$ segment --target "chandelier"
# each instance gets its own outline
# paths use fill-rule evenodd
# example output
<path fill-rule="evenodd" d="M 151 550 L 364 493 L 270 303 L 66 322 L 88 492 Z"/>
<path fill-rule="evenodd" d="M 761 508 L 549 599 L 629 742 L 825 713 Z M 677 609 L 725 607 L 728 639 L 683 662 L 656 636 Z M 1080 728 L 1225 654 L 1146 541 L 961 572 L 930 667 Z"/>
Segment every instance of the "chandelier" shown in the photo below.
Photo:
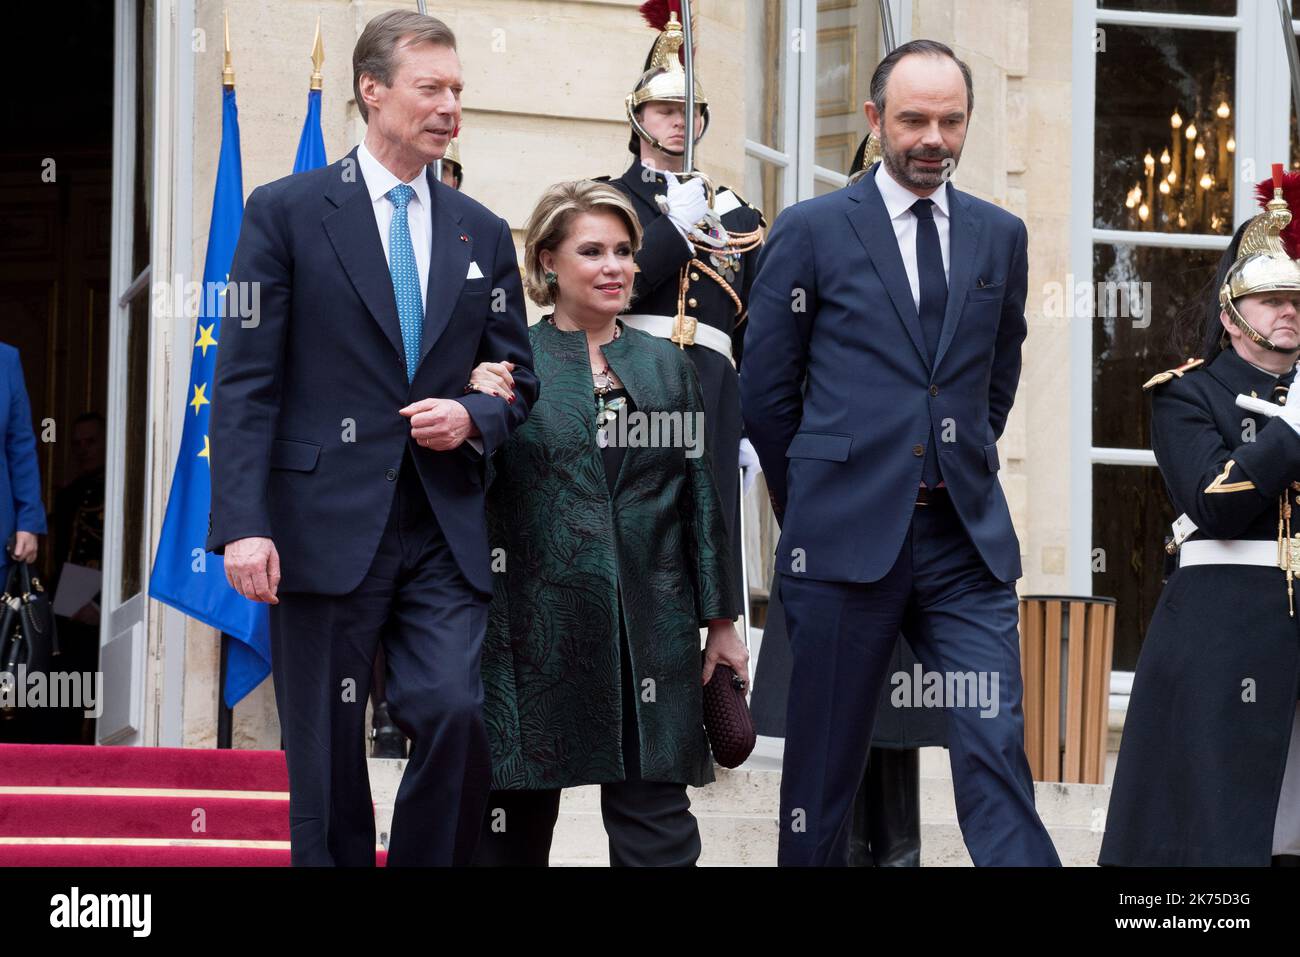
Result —
<path fill-rule="evenodd" d="M 1217 68 L 1216 78 L 1211 98 L 1212 108 L 1203 108 L 1199 97 L 1194 110 L 1185 117 L 1177 106 L 1170 116 L 1170 141 L 1157 158 L 1149 148 L 1142 161 L 1146 177 L 1125 194 L 1127 228 L 1140 231 L 1219 233 L 1232 219 L 1233 164 L 1236 146 L 1226 79 Z"/>

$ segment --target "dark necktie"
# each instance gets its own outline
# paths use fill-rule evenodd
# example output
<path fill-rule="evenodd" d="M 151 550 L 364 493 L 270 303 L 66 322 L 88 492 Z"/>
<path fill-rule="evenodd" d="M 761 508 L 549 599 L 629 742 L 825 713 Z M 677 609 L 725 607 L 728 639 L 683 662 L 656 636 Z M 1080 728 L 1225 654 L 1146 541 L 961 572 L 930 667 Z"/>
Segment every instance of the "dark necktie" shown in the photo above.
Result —
<path fill-rule="evenodd" d="M 919 290 L 919 303 L 918 314 L 932 370 L 936 359 L 938 345 L 943 325 L 947 296 L 947 284 L 938 232 L 933 213 L 933 201 L 923 198 L 916 201 L 911 208 L 917 220 L 916 254 Z M 923 462 L 922 481 L 930 488 L 936 488 L 942 480 L 937 457 L 936 438 L 932 427 Z"/>
<path fill-rule="evenodd" d="M 917 220 L 916 254 L 919 288 L 919 318 L 932 368 L 936 357 L 938 344 L 942 329 L 947 297 L 947 284 L 938 232 L 934 219 L 933 201 L 923 198 L 916 201 L 911 208 Z"/>

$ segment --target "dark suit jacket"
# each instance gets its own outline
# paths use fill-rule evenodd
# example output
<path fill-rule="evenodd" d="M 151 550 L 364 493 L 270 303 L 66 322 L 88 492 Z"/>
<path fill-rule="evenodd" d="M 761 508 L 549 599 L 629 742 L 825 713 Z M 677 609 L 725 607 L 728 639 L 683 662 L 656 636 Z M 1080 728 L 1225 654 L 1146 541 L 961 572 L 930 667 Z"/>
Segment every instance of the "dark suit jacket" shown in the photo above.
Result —
<path fill-rule="evenodd" d="M 842 190 L 792 206 L 781 214 L 767 239 L 752 292 L 740 388 L 746 430 L 757 451 L 782 527 L 776 568 L 826 581 L 869 582 L 882 578 L 893 565 L 909 527 L 927 444 L 933 429 L 942 474 L 958 514 L 984 561 L 999 580 L 1012 581 L 1021 574 L 1018 542 L 996 473 L 1000 465 L 995 443 L 1003 431 L 1019 378 L 1027 281 L 1026 228 L 1017 216 L 948 186 L 951 210 L 949 295 L 934 369 L 930 362 L 896 238 L 875 182 L 873 171 Z"/>
<path fill-rule="evenodd" d="M 354 151 L 337 163 L 260 187 L 248 198 L 230 282 L 260 284 L 260 310 L 255 322 L 230 314 L 222 321 L 211 417 L 212 512 L 208 548 L 219 553 L 229 541 L 256 535 L 273 538 L 282 562 L 282 590 L 344 595 L 357 586 L 369 568 L 390 511 L 404 450 L 409 448 L 437 519 L 464 575 L 480 591 L 492 591 L 483 500 L 484 463 L 468 445 L 446 452 L 429 451 L 409 440 L 410 425 L 397 410 L 423 397 L 461 400 L 481 433 L 485 454 L 490 455 L 525 418 L 537 394 L 517 263 L 509 226 L 481 205 L 429 177 L 433 237 L 420 363 L 409 385 L 393 287 L 370 200 Z M 462 394 L 474 366 L 484 360 L 515 362 L 515 404 L 486 394 Z M 482 278 L 467 279 L 471 262 L 477 262 Z"/>

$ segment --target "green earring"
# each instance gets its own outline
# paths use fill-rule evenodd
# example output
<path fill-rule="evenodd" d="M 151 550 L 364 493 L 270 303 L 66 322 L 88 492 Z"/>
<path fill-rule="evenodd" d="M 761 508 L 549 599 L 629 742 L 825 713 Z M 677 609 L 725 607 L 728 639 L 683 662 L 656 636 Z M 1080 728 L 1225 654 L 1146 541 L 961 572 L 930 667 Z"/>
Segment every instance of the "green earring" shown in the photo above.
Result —
<path fill-rule="evenodd" d="M 558 274 L 552 271 L 546 271 L 544 274 L 544 280 L 548 286 L 556 286 L 558 279 Z"/>

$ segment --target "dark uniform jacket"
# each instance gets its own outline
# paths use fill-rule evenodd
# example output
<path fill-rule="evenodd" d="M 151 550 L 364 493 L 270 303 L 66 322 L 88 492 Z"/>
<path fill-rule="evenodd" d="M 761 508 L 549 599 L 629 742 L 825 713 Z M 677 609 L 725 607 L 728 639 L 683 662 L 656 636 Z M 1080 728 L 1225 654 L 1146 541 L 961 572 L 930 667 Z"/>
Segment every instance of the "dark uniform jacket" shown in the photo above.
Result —
<path fill-rule="evenodd" d="M 1289 615 L 1286 576 L 1280 568 L 1238 565 L 1193 565 L 1178 569 L 1165 585 L 1142 647 L 1124 727 L 1100 859 L 1101 864 L 1144 866 L 1221 865 L 1269 865 L 1275 817 L 1300 682 L 1300 620 Z M 1296 510 L 1296 533 L 1300 533 L 1300 436 L 1286 422 L 1252 414 L 1234 405 L 1238 393 L 1281 401 L 1288 382 L 1254 367 L 1228 349 L 1206 366 L 1186 367 L 1153 378 L 1153 448 L 1175 510 L 1187 514 L 1199 529 L 1190 539 L 1277 540 L 1280 496 L 1287 496 Z"/>
<path fill-rule="evenodd" d="M 488 499 L 489 541 L 505 567 L 497 567 L 482 664 L 486 718 L 493 759 L 493 787 L 505 789 L 558 788 L 623 780 L 620 601 L 633 672 L 643 780 L 703 785 L 714 778 L 703 722 L 699 629 L 711 619 L 734 617 L 726 537 L 706 453 L 691 458 L 684 447 L 627 446 L 612 497 L 594 427 L 596 411 L 585 334 L 562 332 L 544 320 L 529 329 L 541 394 L 525 424 L 496 455 Z M 622 334 L 602 350 L 639 412 L 700 412 L 702 403 L 694 369 L 674 344 L 624 326 Z"/>
<path fill-rule="evenodd" d="M 729 270 L 713 262 L 708 254 L 695 254 L 666 215 L 661 212 L 654 197 L 666 194 L 666 177 L 635 160 L 620 178 L 607 180 L 629 198 L 644 230 L 643 242 L 636 258 L 638 270 L 629 312 L 674 317 L 677 313 L 681 270 L 695 255 L 728 284 L 743 306 L 738 314 L 735 301 L 719 283 L 698 267 L 689 269 L 684 313 L 731 336 L 736 364 L 740 361 L 749 291 L 754 275 L 758 249 L 740 255 Z M 724 355 L 699 344 L 684 347 L 696 366 L 706 410 L 706 436 L 726 527 L 732 543 L 733 578 L 738 589 L 740 584 L 738 449 L 743 430 L 736 368 Z M 728 232 L 750 232 L 763 226 L 762 214 L 724 186 L 719 188 L 714 208 L 727 210 L 719 217 Z"/>

